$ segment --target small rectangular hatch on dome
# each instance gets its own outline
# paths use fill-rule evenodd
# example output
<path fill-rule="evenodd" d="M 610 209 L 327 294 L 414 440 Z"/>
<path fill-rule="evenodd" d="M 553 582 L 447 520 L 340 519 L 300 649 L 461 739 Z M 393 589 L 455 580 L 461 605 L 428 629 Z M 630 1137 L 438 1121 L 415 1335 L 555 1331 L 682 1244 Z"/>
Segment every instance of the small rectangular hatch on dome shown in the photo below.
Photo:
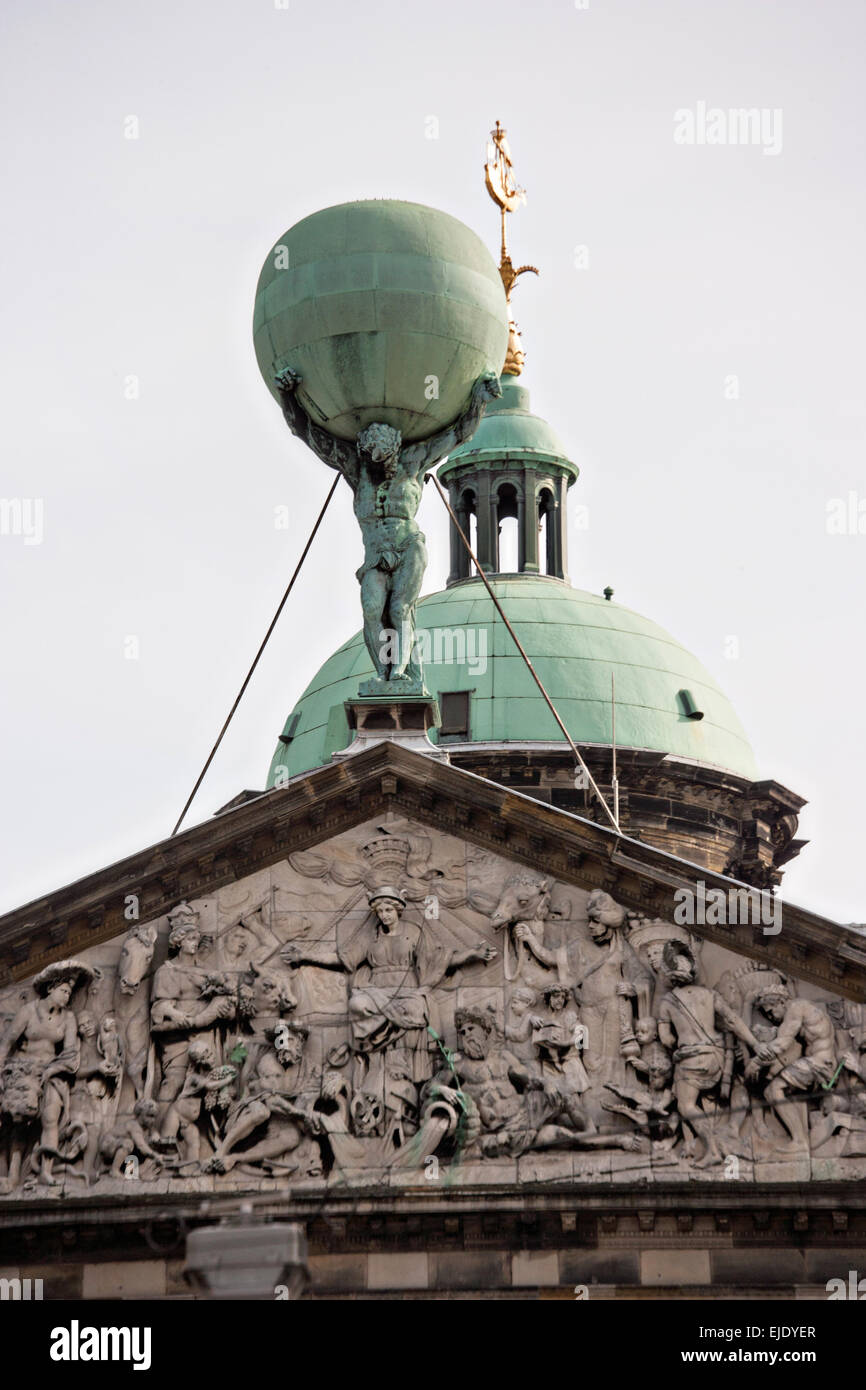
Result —
<path fill-rule="evenodd" d="M 471 691 L 439 692 L 441 719 L 439 731 L 440 736 L 458 736 L 469 737 L 470 702 Z"/>

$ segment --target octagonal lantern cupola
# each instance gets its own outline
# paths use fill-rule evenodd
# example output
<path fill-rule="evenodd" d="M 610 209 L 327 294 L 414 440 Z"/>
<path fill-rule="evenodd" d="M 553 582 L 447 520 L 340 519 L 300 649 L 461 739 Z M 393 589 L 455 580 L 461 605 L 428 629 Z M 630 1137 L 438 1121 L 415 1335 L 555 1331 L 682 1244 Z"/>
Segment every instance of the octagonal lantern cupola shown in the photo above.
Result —
<path fill-rule="evenodd" d="M 540 574 L 567 581 L 566 499 L 568 490 L 580 471 L 567 457 L 563 446 L 548 422 L 530 412 L 529 390 L 508 370 L 501 376 L 502 396 L 491 404 L 472 438 L 456 449 L 438 469 L 438 478 L 448 490 L 451 506 L 485 573 L 515 573 Z M 449 586 L 468 578 L 474 569 L 458 532 L 452 521 L 451 534 Z"/>

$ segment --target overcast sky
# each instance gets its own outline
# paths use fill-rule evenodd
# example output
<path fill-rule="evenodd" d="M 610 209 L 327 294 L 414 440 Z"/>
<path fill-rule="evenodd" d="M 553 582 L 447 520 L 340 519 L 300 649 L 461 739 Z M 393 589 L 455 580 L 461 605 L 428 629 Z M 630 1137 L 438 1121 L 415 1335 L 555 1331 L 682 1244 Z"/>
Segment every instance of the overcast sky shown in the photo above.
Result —
<path fill-rule="evenodd" d="M 785 896 L 842 921 L 866 921 L 862 875 L 866 414 L 863 391 L 864 9 L 853 0 L 533 0 L 533 4 L 331 0 L 148 0 L 5 2 L 2 17 L 3 193 L 2 498 L 42 500 L 42 543 L 29 545 L 9 512 L 0 539 L 2 586 L 2 911 L 38 896 L 169 834 L 261 638 L 332 477 L 288 432 L 257 371 L 251 336 L 252 301 L 262 259 L 289 224 L 331 203 L 380 195 L 429 203 L 463 219 L 497 249 L 499 220 L 482 184 L 485 138 L 497 117 L 505 124 L 528 203 L 511 222 L 514 258 L 541 267 L 515 291 L 534 410 L 550 419 L 583 472 L 571 495 L 570 578 L 654 619 L 699 656 L 730 696 L 750 736 L 761 771 L 809 799 L 800 830 L 812 842 L 785 875 Z M 202 820 L 242 788 L 261 788 L 283 719 L 321 662 L 357 628 L 361 543 L 343 487 L 189 821 Z M 754 142 L 707 143 L 706 110 L 763 109 L 766 123 Z M 428 489 L 420 516 L 432 558 L 424 591 L 442 588 L 448 568 L 442 502 Z M 834 498 L 852 506 L 846 534 L 827 532 Z M 292 506 L 290 529 L 275 528 L 275 508 Z M 589 527 L 577 529 L 577 504 L 588 507 Z"/>

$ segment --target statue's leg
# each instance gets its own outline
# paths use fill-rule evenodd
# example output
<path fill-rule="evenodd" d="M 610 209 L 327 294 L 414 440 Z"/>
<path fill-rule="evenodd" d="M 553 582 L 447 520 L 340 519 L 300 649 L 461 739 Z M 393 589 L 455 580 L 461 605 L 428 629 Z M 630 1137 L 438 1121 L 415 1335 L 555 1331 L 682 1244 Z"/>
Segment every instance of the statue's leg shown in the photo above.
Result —
<path fill-rule="evenodd" d="M 228 1155 L 223 1161 L 225 1171 L 229 1172 L 237 1163 L 253 1163 L 268 1159 L 276 1160 L 290 1153 L 298 1147 L 302 1136 L 301 1130 L 295 1125 L 287 1125 L 275 1135 L 265 1138 L 249 1149 L 239 1154 Z"/>
<path fill-rule="evenodd" d="M 40 1142 L 45 1150 L 57 1150 L 59 1143 L 59 1130 L 63 1109 L 63 1096 L 50 1079 L 46 1084 L 44 1093 L 41 1113 L 42 1125 Z M 53 1158 L 43 1153 L 41 1165 L 41 1177 L 44 1182 L 53 1182 Z"/>
<path fill-rule="evenodd" d="M 176 1140 L 182 1129 L 184 1119 L 176 1103 L 172 1103 L 166 1112 L 160 1133 L 163 1140 L 170 1141 Z"/>
<path fill-rule="evenodd" d="M 161 1117 L 164 1121 L 172 1105 L 181 1092 L 186 1075 L 188 1042 L 166 1044 L 163 1050 L 161 1060 L 162 1077 L 156 1098 L 160 1104 Z"/>
<path fill-rule="evenodd" d="M 704 1152 L 701 1158 L 696 1161 L 696 1166 L 705 1166 L 723 1161 L 717 1146 L 712 1126 L 712 1122 L 699 1105 L 701 1090 L 698 1084 L 690 1079 L 680 1077 L 675 1079 L 674 1090 L 681 1119 L 690 1129 L 697 1140 L 703 1141 Z"/>
<path fill-rule="evenodd" d="M 564 1110 L 571 1127 L 575 1132 L 589 1136 L 596 1134 L 597 1130 L 591 1117 L 576 1095 L 570 1094 L 565 1097 Z"/>
<path fill-rule="evenodd" d="M 784 1078 L 778 1075 L 766 1085 L 765 1097 L 790 1135 L 792 1149 L 809 1150 L 809 1136 L 806 1105 L 789 1094 Z"/>
<path fill-rule="evenodd" d="M 180 1148 L 183 1159 L 189 1162 L 196 1162 L 200 1159 L 201 1145 L 201 1135 L 195 1122 L 190 1121 L 181 1123 L 180 1132 Z"/>
<path fill-rule="evenodd" d="M 230 1153 L 233 1147 L 247 1137 L 257 1128 L 268 1121 L 270 1117 L 270 1112 L 267 1105 L 264 1101 L 257 1101 L 248 1105 L 244 1111 L 229 1128 L 222 1141 L 217 1147 L 213 1157 L 220 1160 Z"/>
<path fill-rule="evenodd" d="M 25 1149 L 25 1143 L 17 1132 L 11 1143 L 8 1175 L 10 1187 L 15 1188 L 20 1180 Z"/>
<path fill-rule="evenodd" d="M 420 592 L 427 563 L 427 554 L 423 536 L 419 532 L 406 548 L 392 577 L 389 608 L 391 625 L 399 635 L 399 661 L 391 668 L 390 679 L 395 680 L 405 676 L 411 663 L 413 677 L 420 680 L 422 676 L 420 665 L 414 658 L 415 650 L 415 605 Z"/>
<path fill-rule="evenodd" d="M 364 622 L 364 640 L 377 674 L 383 680 L 387 679 L 388 669 L 388 662 L 383 659 L 383 651 L 386 656 L 390 655 L 389 644 L 382 634 L 386 626 L 385 614 L 388 602 L 388 575 L 377 569 L 369 569 L 364 573 L 360 582 L 361 598 Z M 391 641 L 390 650 L 395 650 Z"/>
<path fill-rule="evenodd" d="M 110 1174 L 111 1178 L 121 1178 L 123 1175 L 122 1169 L 125 1162 L 133 1153 L 135 1145 L 131 1138 L 127 1137 L 118 1143 L 111 1165 Z"/>

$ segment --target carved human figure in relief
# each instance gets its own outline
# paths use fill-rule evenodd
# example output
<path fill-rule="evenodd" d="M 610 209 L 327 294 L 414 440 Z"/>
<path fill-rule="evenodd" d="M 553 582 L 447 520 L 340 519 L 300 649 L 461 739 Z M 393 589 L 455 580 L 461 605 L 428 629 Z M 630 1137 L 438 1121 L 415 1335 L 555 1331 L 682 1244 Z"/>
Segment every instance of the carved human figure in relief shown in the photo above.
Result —
<path fill-rule="evenodd" d="M 834 1025 L 836 1050 L 842 1069 L 835 1083 L 823 1094 L 820 1113 L 810 1115 L 810 1142 L 813 1153 L 836 1135 L 834 1156 L 866 1156 L 866 1025 L 866 1007 L 860 1002 L 838 999 L 827 1002 L 827 1011 Z"/>
<path fill-rule="evenodd" d="M 671 1086 L 673 1064 L 667 1049 L 657 1040 L 655 1019 L 641 1019 L 635 1023 L 635 1034 L 641 1048 L 640 1057 L 630 1059 L 629 1065 L 635 1078 L 627 1083 L 609 1082 L 604 1087 L 611 1095 L 602 1102 L 605 1110 L 623 1115 L 651 1138 L 654 1162 L 676 1162 L 670 1154 L 679 1134 L 679 1118 L 674 1107 L 675 1098 Z"/>
<path fill-rule="evenodd" d="M 208 1171 L 228 1174 L 237 1163 L 247 1164 L 283 1160 L 299 1148 L 305 1133 L 314 1125 L 310 1115 L 309 1097 L 303 1097 L 301 1065 L 308 1029 L 295 1021 L 284 1021 L 277 1026 L 271 1044 L 259 1046 L 245 1064 L 240 1079 L 240 1097 L 228 1111 L 224 1134 L 207 1166 Z M 262 1131 L 256 1143 L 238 1152 L 236 1147 L 258 1132 Z"/>
<path fill-rule="evenodd" d="M 535 1050 L 542 1078 L 568 1094 L 580 1095 L 589 1088 L 589 1080 L 581 1058 L 585 1035 L 576 1009 L 568 1007 L 571 994 L 562 984 L 554 984 L 546 987 L 542 994 L 544 1009 L 530 1016 L 531 1039 Z"/>
<path fill-rule="evenodd" d="M 278 974 L 252 966 L 240 978 L 238 988 L 238 1025 L 234 1035 L 234 1042 L 250 1043 L 250 1034 L 261 1043 L 271 1037 L 285 1014 L 291 1014 L 297 1007 L 297 1001 L 286 972 Z"/>
<path fill-rule="evenodd" d="M 161 1136 L 164 1141 L 177 1143 L 181 1165 L 192 1165 L 198 1162 L 201 1154 L 202 1137 L 199 1124 L 203 1102 L 209 1111 L 236 1076 L 235 1068 L 228 1066 L 216 1066 L 213 1047 L 208 1041 L 198 1040 L 190 1044 L 187 1051 L 187 1065 L 181 1090 L 169 1106 L 162 1124 Z"/>
<path fill-rule="evenodd" d="M 781 986 L 758 995 L 755 1001 L 762 1013 L 778 1026 L 774 1041 L 759 1046 L 756 1056 L 747 1064 L 746 1077 L 754 1080 L 766 1069 L 765 1097 L 790 1136 L 790 1148 L 794 1151 L 809 1152 L 809 1131 L 806 1105 L 796 1098 L 798 1092 L 809 1092 L 831 1081 L 837 1066 L 833 1025 L 827 1013 L 820 1005 L 804 999 L 792 999 L 787 988 Z"/>
<path fill-rule="evenodd" d="M 186 1077 L 188 1048 L 193 1041 L 214 1043 L 214 1025 L 235 1016 L 234 988 L 226 984 L 226 993 L 216 993 L 208 999 L 204 993 L 215 978 L 199 966 L 197 958 L 202 939 L 197 912 L 183 902 L 169 917 L 170 927 L 169 946 L 176 954 L 158 968 L 154 977 L 151 1011 L 151 1029 L 160 1042 L 162 1075 L 158 1098 L 165 1109 L 179 1095 Z"/>
<path fill-rule="evenodd" d="M 658 1022 L 658 1036 L 664 1047 L 674 1049 L 674 1091 L 681 1120 L 703 1144 L 703 1154 L 694 1160 L 696 1168 L 722 1163 L 724 1158 L 717 1144 L 712 1120 L 699 1105 L 701 1095 L 714 1089 L 722 1079 L 725 1057 L 725 1041 L 720 1030 L 728 1030 L 760 1056 L 763 1050 L 751 1031 L 717 991 L 696 984 L 696 962 L 689 949 L 670 941 L 664 948 L 664 961 L 672 987 L 661 1004 Z"/>
<path fill-rule="evenodd" d="M 532 1040 L 531 1010 L 537 1001 L 536 991 L 525 986 L 518 986 L 511 995 L 508 1004 L 508 1017 L 510 1021 L 506 1023 L 504 1030 L 505 1039 L 511 1045 L 511 1049 L 518 1058 L 527 1063 L 535 1062 L 536 1055 Z"/>
<path fill-rule="evenodd" d="M 357 1056 L 370 1059 L 397 1045 L 408 1050 L 413 1083 L 424 1082 L 431 1074 L 430 1050 L 433 1045 L 426 1030 L 431 1022 L 431 991 L 447 975 L 467 964 L 492 961 L 496 949 L 481 940 L 476 947 L 461 949 L 436 939 L 433 933 L 402 920 L 407 900 L 400 889 L 385 885 L 367 894 L 373 915 L 336 949 L 323 945 L 290 943 L 281 954 L 286 963 L 297 966 L 307 964 L 343 970 L 352 975 L 348 1006 L 353 1048 Z"/>
<path fill-rule="evenodd" d="M 76 1074 L 81 1054 L 77 1020 L 69 1004 L 78 987 L 93 980 L 96 972 L 82 961 L 68 960 L 48 965 L 32 982 L 37 998 L 20 1006 L 0 1040 L 0 1113 L 4 1128 L 11 1127 L 8 1177 L 13 1187 L 20 1180 L 28 1126 L 38 1118 L 41 1122 L 39 1176 L 42 1182 L 54 1183 L 53 1164 L 58 1147 L 61 1127 L 69 1112 L 70 1086 Z"/>
<path fill-rule="evenodd" d="M 277 973 L 265 968 L 267 962 L 275 955 L 281 944 L 265 917 L 264 903 L 241 916 L 222 934 L 219 942 L 220 954 L 228 979 L 236 983 L 239 1000 L 239 1013 L 244 1020 L 256 1020 L 255 1030 L 263 1035 L 266 1028 L 274 1026 L 275 1018 L 298 1007 L 285 972 Z"/>
<path fill-rule="evenodd" d="M 357 575 L 361 588 L 365 644 L 379 679 L 393 683 L 406 679 L 421 686 L 422 673 L 415 649 L 415 608 L 427 563 L 425 540 L 416 520 L 423 489 L 423 475 L 439 460 L 474 433 L 488 402 L 501 396 L 500 382 L 494 373 L 485 374 L 474 384 L 468 408 L 451 426 L 422 441 L 403 446 L 400 431 L 383 424 L 372 424 L 358 435 L 356 443 L 339 440 L 314 423 L 297 400 L 299 374 L 289 368 L 276 376 L 284 417 L 290 429 L 328 466 L 340 472 L 354 493 L 354 508 L 362 533 L 365 550 L 364 562 Z M 383 647 L 383 633 L 397 634 L 398 643 Z"/>
<path fill-rule="evenodd" d="M 99 1155 L 109 1169 L 110 1176 L 114 1178 L 125 1176 L 126 1165 L 131 1157 L 137 1159 L 136 1176 L 144 1180 L 150 1180 L 156 1177 L 161 1169 L 163 1156 L 155 1146 L 159 1141 L 157 1126 L 159 1107 L 155 1100 L 143 1098 L 135 1102 L 132 1115 L 121 1115 L 117 1117 L 111 1129 L 103 1132 L 99 1140 Z"/>
<path fill-rule="evenodd" d="M 637 1152 L 642 1146 L 639 1139 L 631 1135 L 600 1135 L 575 1094 L 560 1076 L 542 1076 L 540 1069 L 529 1068 L 510 1051 L 493 1046 L 497 1029 L 494 1015 L 489 1009 L 463 1008 L 455 1016 L 459 1051 L 454 1056 L 454 1068 L 443 1068 L 423 1092 L 422 1123 L 414 1144 L 417 1152 L 430 1152 L 426 1131 L 455 1134 L 469 1101 L 475 1130 L 479 1131 L 480 1154 L 487 1157 L 518 1156 L 530 1150 L 560 1147 L 582 1149 L 619 1148 Z"/>
<path fill-rule="evenodd" d="M 624 935 L 626 912 L 605 892 L 597 889 L 587 898 L 588 939 L 580 938 L 570 954 L 570 965 L 574 978 L 574 994 L 588 1038 L 583 1059 L 594 1095 L 593 1100 L 597 1119 L 601 1119 L 603 1087 L 610 1081 L 624 1085 L 633 1078 L 628 1069 L 628 1062 L 640 1056 L 640 1045 L 635 1034 L 636 1020 L 649 1018 L 654 979 Z"/>
<path fill-rule="evenodd" d="M 73 1126 L 85 1126 L 86 1138 L 83 1160 L 84 1175 L 88 1181 L 96 1175 L 100 1135 L 111 1115 L 116 1108 L 123 1067 L 123 1052 L 115 1015 L 105 1014 L 98 1023 L 92 1012 L 85 1010 L 78 1015 L 79 1063 L 70 1098 L 70 1112 Z"/>
<path fill-rule="evenodd" d="M 135 923 L 124 939 L 117 968 L 114 1005 L 122 1037 L 126 1071 L 138 1099 L 143 1094 L 150 1041 L 150 1016 L 148 990 L 145 981 L 151 966 L 158 934 L 156 923 Z"/>

